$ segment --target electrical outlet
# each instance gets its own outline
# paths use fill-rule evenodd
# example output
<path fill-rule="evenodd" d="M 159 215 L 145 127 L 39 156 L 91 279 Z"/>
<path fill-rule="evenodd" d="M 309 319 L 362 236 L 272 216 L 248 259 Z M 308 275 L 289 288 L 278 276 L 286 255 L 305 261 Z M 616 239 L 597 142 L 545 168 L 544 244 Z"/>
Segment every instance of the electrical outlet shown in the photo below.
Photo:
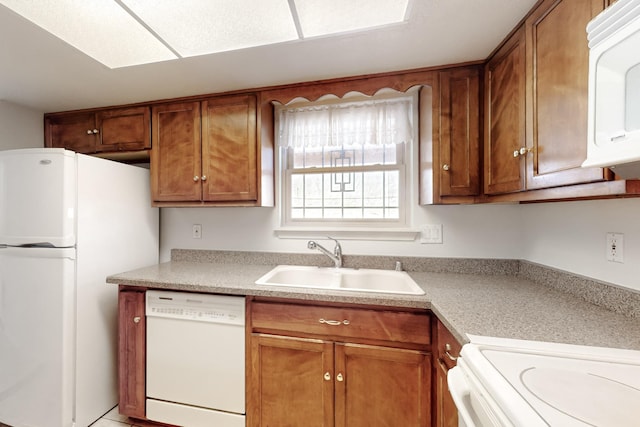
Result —
<path fill-rule="evenodd" d="M 195 239 L 201 239 L 202 235 L 202 228 L 201 224 L 193 224 L 192 229 L 192 238 Z"/>
<path fill-rule="evenodd" d="M 442 235 L 443 225 L 441 224 L 427 224 L 420 227 L 421 232 L 420 243 L 423 244 L 443 244 L 443 239 Z"/>
<path fill-rule="evenodd" d="M 620 233 L 613 233 L 609 232 L 606 236 L 606 259 L 611 262 L 624 263 L 624 255 L 623 251 L 624 243 L 623 239 L 624 235 Z"/>

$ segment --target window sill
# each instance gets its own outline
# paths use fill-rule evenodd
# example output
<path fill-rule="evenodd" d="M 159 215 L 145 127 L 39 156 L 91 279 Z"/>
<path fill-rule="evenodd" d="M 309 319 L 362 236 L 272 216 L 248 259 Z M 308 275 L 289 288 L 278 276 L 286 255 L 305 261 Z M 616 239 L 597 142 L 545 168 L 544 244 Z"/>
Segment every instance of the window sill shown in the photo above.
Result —
<path fill-rule="evenodd" d="M 283 239 L 296 239 L 325 238 L 329 236 L 336 239 L 343 240 L 365 240 L 388 241 L 414 241 L 420 234 L 420 230 L 408 229 L 407 228 L 397 229 L 361 228 L 317 227 L 282 227 L 274 230 L 276 237 Z"/>

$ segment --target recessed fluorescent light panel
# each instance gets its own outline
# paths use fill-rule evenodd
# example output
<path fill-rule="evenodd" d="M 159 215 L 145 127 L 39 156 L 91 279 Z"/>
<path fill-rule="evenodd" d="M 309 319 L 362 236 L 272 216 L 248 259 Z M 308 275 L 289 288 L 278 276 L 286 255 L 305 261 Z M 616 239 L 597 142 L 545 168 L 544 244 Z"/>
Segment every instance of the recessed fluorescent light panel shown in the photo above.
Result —
<path fill-rule="evenodd" d="M 110 68 L 116 68 L 209 54 L 348 32 L 365 30 L 407 21 L 410 0 L 153 0 L 0 0 L 0 3 Z"/>
<path fill-rule="evenodd" d="M 186 57 L 202 55 L 294 40 L 298 38 L 295 24 L 291 17 L 290 9 L 287 0 L 120 0 L 181 56 Z"/>
<path fill-rule="evenodd" d="M 292 0 L 295 5 L 302 31 L 305 38 L 369 29 L 405 21 L 407 17 L 409 0 Z"/>
<path fill-rule="evenodd" d="M 52 1 L 30 0 L 0 0 L 0 3 L 96 60 L 111 68 L 176 59 L 177 56 L 118 4 L 111 0 L 58 0 Z"/>

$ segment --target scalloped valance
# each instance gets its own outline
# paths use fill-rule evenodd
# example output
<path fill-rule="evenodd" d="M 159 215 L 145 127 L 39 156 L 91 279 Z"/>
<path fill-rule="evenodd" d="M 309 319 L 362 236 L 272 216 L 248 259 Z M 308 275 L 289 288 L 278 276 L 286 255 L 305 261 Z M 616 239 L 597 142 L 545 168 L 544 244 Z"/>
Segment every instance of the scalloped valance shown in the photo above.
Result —
<path fill-rule="evenodd" d="M 306 147 L 397 144 L 410 141 L 413 137 L 413 113 L 414 95 L 406 95 L 390 98 L 355 100 L 343 99 L 335 101 L 281 106 L 277 108 L 279 124 L 278 131 L 280 146 L 299 148 Z"/>

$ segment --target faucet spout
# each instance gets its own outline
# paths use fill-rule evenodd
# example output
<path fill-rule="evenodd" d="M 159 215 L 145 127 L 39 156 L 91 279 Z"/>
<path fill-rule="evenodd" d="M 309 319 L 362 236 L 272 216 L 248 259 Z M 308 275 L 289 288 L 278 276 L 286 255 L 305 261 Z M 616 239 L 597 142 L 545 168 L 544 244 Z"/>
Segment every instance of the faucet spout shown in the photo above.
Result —
<path fill-rule="evenodd" d="M 336 268 L 342 268 L 342 249 L 340 243 L 335 239 L 329 238 L 335 241 L 335 245 L 333 253 L 321 245 L 314 241 L 308 241 L 308 249 L 314 250 L 318 250 L 322 253 L 327 256 L 333 261 Z"/>

